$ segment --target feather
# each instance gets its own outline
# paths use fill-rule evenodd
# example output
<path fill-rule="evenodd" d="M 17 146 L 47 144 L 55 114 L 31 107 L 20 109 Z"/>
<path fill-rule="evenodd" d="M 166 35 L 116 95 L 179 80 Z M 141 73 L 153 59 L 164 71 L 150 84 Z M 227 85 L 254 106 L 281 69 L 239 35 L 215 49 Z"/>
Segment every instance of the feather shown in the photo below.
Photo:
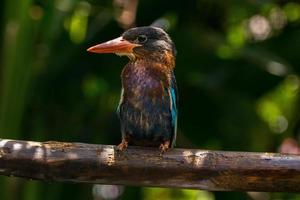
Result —
<path fill-rule="evenodd" d="M 171 95 L 170 102 L 170 107 L 172 119 L 172 129 L 171 142 L 171 146 L 174 146 L 175 144 L 177 133 L 177 127 L 178 109 L 177 111 L 178 103 L 177 86 L 175 77 L 173 73 L 172 74 L 172 78 L 170 92 L 170 97 Z"/>

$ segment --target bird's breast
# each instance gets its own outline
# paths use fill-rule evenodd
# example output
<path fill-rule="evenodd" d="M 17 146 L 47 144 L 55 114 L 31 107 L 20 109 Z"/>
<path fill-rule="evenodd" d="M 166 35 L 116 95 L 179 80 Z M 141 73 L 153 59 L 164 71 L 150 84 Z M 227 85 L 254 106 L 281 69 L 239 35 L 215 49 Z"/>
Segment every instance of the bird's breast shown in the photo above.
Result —
<path fill-rule="evenodd" d="M 120 118 L 124 134 L 130 134 L 137 140 L 149 140 L 160 141 L 160 138 L 170 138 L 172 128 L 171 119 L 169 90 L 168 85 L 165 81 L 167 76 L 160 71 L 149 67 L 137 66 L 133 67 L 128 65 L 123 71 L 122 75 L 123 93 L 122 99 L 120 103 Z"/>
<path fill-rule="evenodd" d="M 148 69 L 144 67 L 137 67 L 124 72 L 122 77 L 123 81 L 124 95 L 126 99 L 135 103 L 149 99 L 155 101 L 162 100 L 165 94 L 165 85 L 163 79 L 160 77 L 163 75 L 158 75 L 154 73 L 151 69 Z"/>

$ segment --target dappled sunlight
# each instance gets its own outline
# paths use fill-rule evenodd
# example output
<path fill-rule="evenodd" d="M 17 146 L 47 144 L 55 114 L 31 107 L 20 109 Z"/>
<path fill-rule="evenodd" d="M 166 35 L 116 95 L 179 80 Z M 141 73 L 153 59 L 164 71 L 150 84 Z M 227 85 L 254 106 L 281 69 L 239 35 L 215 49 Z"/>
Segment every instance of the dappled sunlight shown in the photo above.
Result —
<path fill-rule="evenodd" d="M 219 44 L 216 50 L 217 55 L 221 58 L 226 59 L 231 59 L 240 55 L 239 50 L 251 43 L 256 42 L 261 42 L 271 38 L 279 33 L 278 32 L 285 28 L 289 21 L 297 21 L 299 17 L 298 16 L 298 12 L 299 4 L 295 3 L 287 3 L 283 8 L 278 6 L 273 5 L 262 7 L 261 12 L 258 12 L 247 18 L 237 20 L 235 14 L 232 14 L 233 19 L 230 22 L 227 28 L 226 39 L 223 43 Z M 266 68 L 269 69 L 270 73 L 281 76 L 286 74 L 286 67 L 281 63 L 278 62 L 274 63 L 269 63 Z"/>
<path fill-rule="evenodd" d="M 1 139 L 0 142 L 0 147 L 4 147 L 9 140 L 3 139 Z"/>
<path fill-rule="evenodd" d="M 284 6 L 284 10 L 288 20 L 292 22 L 299 22 L 300 18 L 300 4 L 295 2 L 290 2 L 288 3 Z"/>
<path fill-rule="evenodd" d="M 52 162 L 56 159 L 63 159 L 61 158 L 54 158 L 56 157 L 51 158 L 53 153 L 57 153 L 57 151 L 61 151 L 66 153 L 62 156 L 64 157 L 68 160 L 75 160 L 79 158 L 79 157 L 78 153 L 74 152 L 68 150 L 70 147 L 69 143 L 47 142 L 44 143 L 28 141 L 19 141 L 4 139 L 5 140 L 0 140 L 0 147 L 2 150 L 2 156 L 5 156 L 5 153 L 11 154 L 13 156 L 17 158 L 20 156 L 28 159 L 29 157 L 31 161 L 37 162 L 41 161 L 45 161 L 44 165 L 45 164 L 48 164 Z M 111 153 L 111 151 L 105 151 L 106 152 L 102 155 L 110 157 L 108 153 L 109 152 Z M 1 157 L 1 152 L 0 155 Z"/>
<path fill-rule="evenodd" d="M 185 152 L 184 150 L 182 154 L 183 156 L 183 157 L 187 163 L 192 164 L 190 165 L 200 166 L 204 165 L 207 160 L 206 159 L 209 153 L 209 151 L 208 150 L 204 150 L 195 152 L 195 151 L 193 152 L 189 150 L 185 150 Z"/>
<path fill-rule="evenodd" d="M 77 4 L 75 9 L 71 17 L 65 21 L 65 27 L 68 29 L 71 41 L 78 44 L 84 41 L 86 37 L 87 32 L 88 18 L 90 13 L 91 7 L 91 6 L 88 2 L 84 2 L 82 1 Z"/>
<path fill-rule="evenodd" d="M 51 152 L 45 152 L 45 148 L 39 142 L 23 141 L 19 141 L 17 142 L 13 140 L 11 140 L 5 139 L 0 141 L 0 148 L 7 150 L 8 151 L 3 153 L 8 153 L 12 155 L 13 156 L 18 157 L 20 153 L 21 154 L 24 155 L 24 152 L 28 152 L 27 153 L 31 152 L 32 158 L 32 160 L 45 160 L 47 156 L 50 156 Z"/>
<path fill-rule="evenodd" d="M 71 160 L 74 160 L 79 158 L 78 154 L 74 153 L 67 153 L 67 158 Z"/>
<path fill-rule="evenodd" d="M 19 143 L 15 143 L 14 145 L 13 143 L 13 148 L 12 149 L 13 151 L 17 151 L 21 150 L 22 146 L 23 145 Z"/>
<path fill-rule="evenodd" d="M 277 133 L 281 133 L 285 132 L 288 128 L 290 119 L 293 114 L 295 107 L 295 103 L 299 98 L 299 77 L 295 75 L 289 75 L 280 85 L 268 94 L 267 94 L 258 101 L 257 106 L 257 111 L 262 120 L 266 122 L 270 128 L 272 132 Z"/>
<path fill-rule="evenodd" d="M 194 158 L 194 154 L 190 151 L 183 151 L 183 153 L 182 153 L 186 162 L 188 163 L 192 163 L 194 160 L 193 156 Z"/>
<path fill-rule="evenodd" d="M 33 157 L 33 159 L 43 159 L 45 155 L 45 153 L 46 153 L 42 147 L 37 147 L 35 150 Z"/>
<path fill-rule="evenodd" d="M 109 165 L 113 165 L 115 162 L 115 150 L 112 146 L 111 148 L 107 148 L 101 149 L 103 150 L 99 152 L 99 159 L 103 160 L 104 159 L 105 159 L 107 164 Z"/>
<path fill-rule="evenodd" d="M 26 149 L 30 148 L 34 146 L 35 147 L 41 147 L 42 146 L 41 143 L 37 142 L 30 141 L 26 141 L 25 149 L 26 147 Z"/>

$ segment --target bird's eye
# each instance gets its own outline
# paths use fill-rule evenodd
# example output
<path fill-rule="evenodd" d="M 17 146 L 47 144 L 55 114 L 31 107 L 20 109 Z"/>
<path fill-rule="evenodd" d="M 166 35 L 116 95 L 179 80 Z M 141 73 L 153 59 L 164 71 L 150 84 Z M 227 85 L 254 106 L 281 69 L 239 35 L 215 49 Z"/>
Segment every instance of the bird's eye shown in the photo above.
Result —
<path fill-rule="evenodd" d="M 143 35 L 140 35 L 137 37 L 137 41 L 140 43 L 145 43 L 147 40 L 147 36 Z"/>

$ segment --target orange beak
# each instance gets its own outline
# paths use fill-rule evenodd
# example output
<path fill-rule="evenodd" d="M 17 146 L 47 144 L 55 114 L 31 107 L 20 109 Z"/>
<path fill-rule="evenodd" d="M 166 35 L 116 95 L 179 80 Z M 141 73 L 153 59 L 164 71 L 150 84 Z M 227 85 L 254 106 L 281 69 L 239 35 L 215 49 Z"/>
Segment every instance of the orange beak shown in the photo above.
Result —
<path fill-rule="evenodd" d="M 134 48 L 142 45 L 132 43 L 126 40 L 121 37 L 118 37 L 118 38 L 102 43 L 91 47 L 87 49 L 88 52 L 97 53 L 132 53 Z"/>

